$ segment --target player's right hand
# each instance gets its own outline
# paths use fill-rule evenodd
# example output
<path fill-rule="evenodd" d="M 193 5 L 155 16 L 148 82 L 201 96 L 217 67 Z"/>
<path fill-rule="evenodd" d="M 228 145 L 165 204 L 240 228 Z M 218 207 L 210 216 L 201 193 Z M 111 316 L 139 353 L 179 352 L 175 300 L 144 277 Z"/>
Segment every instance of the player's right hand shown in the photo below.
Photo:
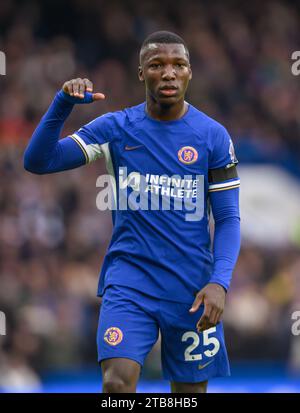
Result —
<path fill-rule="evenodd" d="M 93 93 L 93 84 L 90 80 L 86 78 L 82 79 L 80 78 L 76 78 L 78 79 L 73 79 L 65 82 L 62 87 L 62 90 L 67 94 L 74 98 L 83 99 L 86 97 L 86 93 L 91 94 L 92 98 L 92 101 L 102 100 L 105 99 L 105 95 L 102 93 Z"/>

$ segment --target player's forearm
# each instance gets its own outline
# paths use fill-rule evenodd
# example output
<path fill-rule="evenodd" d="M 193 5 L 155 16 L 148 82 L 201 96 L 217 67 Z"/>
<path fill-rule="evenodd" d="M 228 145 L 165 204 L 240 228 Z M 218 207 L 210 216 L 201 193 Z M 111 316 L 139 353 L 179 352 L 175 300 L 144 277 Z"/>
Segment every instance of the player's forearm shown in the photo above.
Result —
<path fill-rule="evenodd" d="M 220 284 L 227 290 L 229 288 L 234 268 L 239 255 L 240 245 L 240 228 L 239 205 L 238 201 L 239 193 L 239 189 L 237 188 L 227 191 L 221 191 L 218 193 L 214 193 L 211 198 L 212 206 L 215 221 L 214 244 L 213 249 L 214 263 L 213 272 L 210 282 Z"/>
<path fill-rule="evenodd" d="M 49 108 L 41 120 L 34 132 L 24 154 L 24 165 L 25 169 L 33 173 L 42 174 L 56 172 L 77 167 L 85 163 L 85 159 L 83 154 L 78 145 L 69 138 L 59 141 L 60 133 L 65 121 L 71 112 L 74 104 L 66 100 L 62 92 L 59 92 L 55 97 Z"/>

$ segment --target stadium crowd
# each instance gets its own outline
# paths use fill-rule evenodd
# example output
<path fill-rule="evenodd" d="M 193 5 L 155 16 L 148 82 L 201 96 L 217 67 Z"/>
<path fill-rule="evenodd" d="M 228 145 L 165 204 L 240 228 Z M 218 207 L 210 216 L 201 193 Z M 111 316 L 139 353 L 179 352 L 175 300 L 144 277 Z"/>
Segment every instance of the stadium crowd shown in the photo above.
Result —
<path fill-rule="evenodd" d="M 300 82 L 291 72 L 291 53 L 300 46 L 300 11 L 294 3 L 286 1 L 248 2 L 239 7 L 237 2 L 179 1 L 173 7 L 173 2 L 131 1 L 68 1 L 63 2 L 2 0 L 0 10 L 0 50 L 5 51 L 7 62 L 7 76 L 1 76 L 0 128 L 0 308 L 7 316 L 7 337 L 0 336 L 0 385 L 21 385 L 23 381 L 37 383 L 44 370 L 96 364 L 95 338 L 100 300 L 96 296 L 98 273 L 111 235 L 111 217 L 109 212 L 100 212 L 96 207 L 96 178 L 106 170 L 101 160 L 77 170 L 46 176 L 36 176 L 24 171 L 22 158 L 25 145 L 56 92 L 66 80 L 76 77 L 88 77 L 94 82 L 95 90 L 106 94 L 106 101 L 75 108 L 64 129 L 64 136 L 100 114 L 139 103 L 144 100 L 144 89 L 137 79 L 138 55 L 140 44 L 148 33 L 163 29 L 175 31 L 185 39 L 189 47 L 193 72 L 188 98 L 191 103 L 225 125 L 233 137 L 239 162 L 279 162 L 300 178 Z M 300 247 L 289 245 L 279 251 L 244 241 L 227 300 L 225 315 L 226 335 L 231 359 L 266 359 L 285 362 L 291 370 L 300 370 L 300 349 L 290 333 L 292 311 L 300 308 Z M 152 352 L 146 365 L 149 376 L 158 375 L 159 345 Z"/>

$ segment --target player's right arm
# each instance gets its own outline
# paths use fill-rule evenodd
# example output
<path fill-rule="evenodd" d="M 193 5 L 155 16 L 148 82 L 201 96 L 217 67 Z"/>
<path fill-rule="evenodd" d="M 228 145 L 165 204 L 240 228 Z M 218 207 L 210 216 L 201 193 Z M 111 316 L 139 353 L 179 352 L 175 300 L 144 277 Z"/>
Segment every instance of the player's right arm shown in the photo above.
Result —
<path fill-rule="evenodd" d="M 79 141 L 69 137 L 59 139 L 61 130 L 65 121 L 71 112 L 75 104 L 89 103 L 106 98 L 102 93 L 93 93 L 93 85 L 90 80 L 78 78 L 65 82 L 62 88 L 56 95 L 52 103 L 35 130 L 25 151 L 24 156 L 24 168 L 32 173 L 41 174 L 51 173 L 76 168 L 89 162 L 88 156 L 83 146 Z"/>

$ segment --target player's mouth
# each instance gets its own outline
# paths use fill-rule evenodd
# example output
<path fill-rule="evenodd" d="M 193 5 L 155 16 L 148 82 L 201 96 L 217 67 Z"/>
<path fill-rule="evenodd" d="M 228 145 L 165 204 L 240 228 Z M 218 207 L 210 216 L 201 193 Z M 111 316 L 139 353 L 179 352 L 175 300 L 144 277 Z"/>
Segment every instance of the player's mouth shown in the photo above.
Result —
<path fill-rule="evenodd" d="M 165 96 L 175 96 L 177 94 L 178 88 L 178 87 L 171 85 L 173 86 L 166 86 L 166 85 L 159 88 L 160 94 L 164 95 Z"/>

